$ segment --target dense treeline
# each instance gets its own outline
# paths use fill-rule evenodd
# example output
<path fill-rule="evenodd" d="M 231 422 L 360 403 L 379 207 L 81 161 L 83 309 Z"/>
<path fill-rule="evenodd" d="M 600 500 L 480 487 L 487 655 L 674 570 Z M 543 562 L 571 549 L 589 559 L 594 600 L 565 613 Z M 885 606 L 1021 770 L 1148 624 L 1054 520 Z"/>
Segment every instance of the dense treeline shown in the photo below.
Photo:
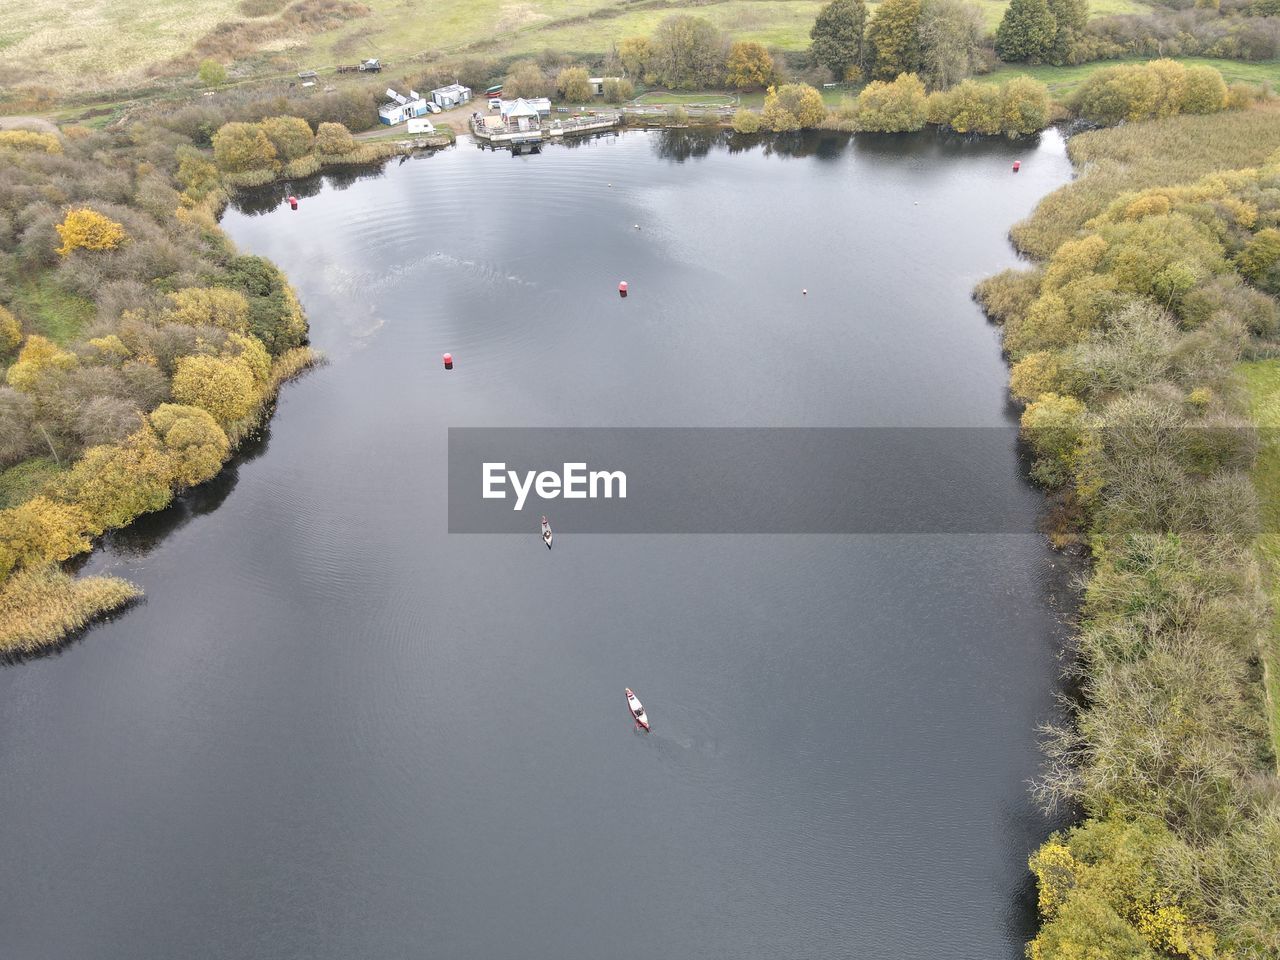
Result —
<path fill-rule="evenodd" d="M 91 538 L 167 504 L 175 492 L 213 476 L 239 440 L 253 429 L 280 382 L 310 361 L 302 309 L 282 276 L 268 261 L 236 253 L 214 220 L 223 195 L 216 165 L 185 135 L 154 125 L 98 132 L 72 127 L 62 137 L 45 134 L 0 137 L 0 382 L 0 650 L 30 650 L 134 594 L 130 587 L 109 579 L 72 581 L 53 565 L 89 548 Z"/>
<path fill-rule="evenodd" d="M 1079 804 L 1087 817 L 1082 824 L 1047 841 L 1031 859 L 1044 923 L 1028 952 L 1033 959 L 1271 957 L 1280 955 L 1280 797 L 1262 701 L 1260 654 L 1269 623 L 1256 560 L 1257 500 L 1248 473 L 1258 443 L 1234 374 L 1241 355 L 1280 349 L 1280 154 L 1261 167 L 1196 177 L 1198 165 L 1164 169 L 1167 185 L 1125 192 L 1123 178 L 1102 176 L 1102 209 L 1067 226 L 1040 267 L 998 275 L 980 285 L 977 296 L 1003 328 L 1013 395 L 1025 404 L 1022 427 L 1035 456 L 1034 476 L 1053 491 L 1060 519 L 1057 537 L 1087 541 L 1094 559 L 1077 638 L 1081 702 L 1074 724 L 1048 731 L 1049 767 L 1036 788 L 1044 802 Z M 1092 136 L 1096 155 L 1153 154 L 1165 148 L 1164 130 L 1214 141 L 1251 128 L 1198 118 L 1179 118 Z M 1254 111 L 1255 147 L 1272 151 L 1280 140 L 1280 117 L 1270 109 Z M 1188 142 L 1201 158 L 1223 155 Z M 1051 204 L 1036 217 L 1054 218 Z"/>
<path fill-rule="evenodd" d="M 976 73 L 987 72 L 996 60 L 987 39 L 981 7 L 967 0 L 883 0 L 870 16 L 863 0 L 833 0 L 820 11 L 811 32 L 810 58 L 838 80 L 852 82 L 867 80 L 891 81 L 903 74 L 916 74 L 934 89 L 945 88 Z"/>
<path fill-rule="evenodd" d="M 314 133 L 307 121 L 299 117 L 273 116 L 256 123 L 236 121 L 223 124 L 211 138 L 215 163 L 221 174 L 221 182 L 232 187 L 260 186 L 280 178 L 303 178 L 314 174 L 329 164 L 369 163 L 399 151 L 399 147 L 392 143 L 358 143 L 345 126 L 335 122 L 320 122 Z"/>
<path fill-rule="evenodd" d="M 675 14 L 662 20 L 651 37 L 634 36 L 621 39 L 605 57 L 602 68 L 612 78 L 605 83 L 604 97 L 609 102 L 618 103 L 632 98 L 635 82 L 656 84 L 675 90 L 696 90 L 723 87 L 741 90 L 763 89 L 776 81 L 780 72 L 773 56 L 763 44 L 747 41 L 735 41 L 705 18 Z M 567 101 L 586 101 L 592 96 L 586 68 L 568 58 L 550 54 L 538 60 L 528 59 L 515 62 L 508 71 L 503 84 L 504 96 L 542 97 L 558 94 Z"/>

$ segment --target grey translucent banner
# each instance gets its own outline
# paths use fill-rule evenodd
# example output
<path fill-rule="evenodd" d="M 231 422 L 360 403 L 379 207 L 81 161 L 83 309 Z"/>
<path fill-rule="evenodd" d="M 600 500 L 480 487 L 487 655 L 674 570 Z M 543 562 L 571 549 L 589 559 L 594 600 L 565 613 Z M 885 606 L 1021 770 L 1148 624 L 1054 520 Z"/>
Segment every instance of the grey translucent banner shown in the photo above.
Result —
<path fill-rule="evenodd" d="M 1044 498 L 1025 478 L 1015 428 L 647 428 L 528 429 L 454 428 L 449 430 L 449 532 L 454 533 L 528 533 L 545 513 L 557 531 L 600 533 L 826 533 L 1034 533 Z"/>

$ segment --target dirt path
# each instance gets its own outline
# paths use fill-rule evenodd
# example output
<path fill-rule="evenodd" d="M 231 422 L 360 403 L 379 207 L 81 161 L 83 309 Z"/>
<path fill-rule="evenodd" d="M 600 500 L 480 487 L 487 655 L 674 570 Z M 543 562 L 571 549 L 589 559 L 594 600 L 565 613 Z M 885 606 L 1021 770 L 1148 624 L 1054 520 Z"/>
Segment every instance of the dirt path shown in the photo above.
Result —
<path fill-rule="evenodd" d="M 59 131 L 55 123 L 45 118 L 33 116 L 9 116 L 0 118 L 0 129 L 28 129 L 55 134 Z"/>

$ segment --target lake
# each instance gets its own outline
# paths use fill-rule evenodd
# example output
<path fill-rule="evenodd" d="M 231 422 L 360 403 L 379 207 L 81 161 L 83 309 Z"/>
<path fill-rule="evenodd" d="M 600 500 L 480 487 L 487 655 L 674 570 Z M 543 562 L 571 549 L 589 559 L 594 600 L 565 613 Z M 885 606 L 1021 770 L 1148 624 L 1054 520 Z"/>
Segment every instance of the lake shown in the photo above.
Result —
<path fill-rule="evenodd" d="M 119 573 L 144 587 L 146 600 L 46 658 L 0 668 L 0 955 L 28 960 L 162 958 L 734 958 L 1018 959 L 1035 918 L 1027 856 L 1052 828 L 1027 795 L 1038 764 L 1035 725 L 1053 717 L 1070 573 L 1035 532 L 1041 505 L 1011 439 L 995 452 L 1000 497 L 1025 520 L 1025 533 L 918 535 L 577 534 L 561 525 L 548 553 L 532 516 L 527 534 L 450 535 L 446 452 L 449 427 L 983 427 L 1015 426 L 997 334 L 969 297 L 977 280 L 1017 262 L 1005 233 L 1072 172 L 1056 131 L 1031 142 L 822 134 L 755 140 L 674 132 L 630 132 L 520 157 L 463 146 L 359 174 L 337 174 L 253 195 L 223 219 L 241 249 L 274 259 L 296 286 L 327 364 L 285 388 L 271 426 L 217 479 L 106 541 L 83 569 Z M 624 686 L 645 700 L 654 732 L 637 734 L 625 710 Z"/>

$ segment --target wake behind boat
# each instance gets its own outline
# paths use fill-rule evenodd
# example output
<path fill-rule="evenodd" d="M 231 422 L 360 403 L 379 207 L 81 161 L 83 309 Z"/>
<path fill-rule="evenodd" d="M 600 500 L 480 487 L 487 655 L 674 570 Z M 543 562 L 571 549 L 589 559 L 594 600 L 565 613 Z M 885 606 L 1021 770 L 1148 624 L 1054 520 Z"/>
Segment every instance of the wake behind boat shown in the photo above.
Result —
<path fill-rule="evenodd" d="M 553 535 L 547 516 L 541 517 L 542 537 L 548 549 L 552 549 Z"/>
<path fill-rule="evenodd" d="M 650 730 L 650 724 L 642 704 L 630 688 L 626 688 L 625 691 L 629 709 L 636 723 L 647 732 Z"/>

